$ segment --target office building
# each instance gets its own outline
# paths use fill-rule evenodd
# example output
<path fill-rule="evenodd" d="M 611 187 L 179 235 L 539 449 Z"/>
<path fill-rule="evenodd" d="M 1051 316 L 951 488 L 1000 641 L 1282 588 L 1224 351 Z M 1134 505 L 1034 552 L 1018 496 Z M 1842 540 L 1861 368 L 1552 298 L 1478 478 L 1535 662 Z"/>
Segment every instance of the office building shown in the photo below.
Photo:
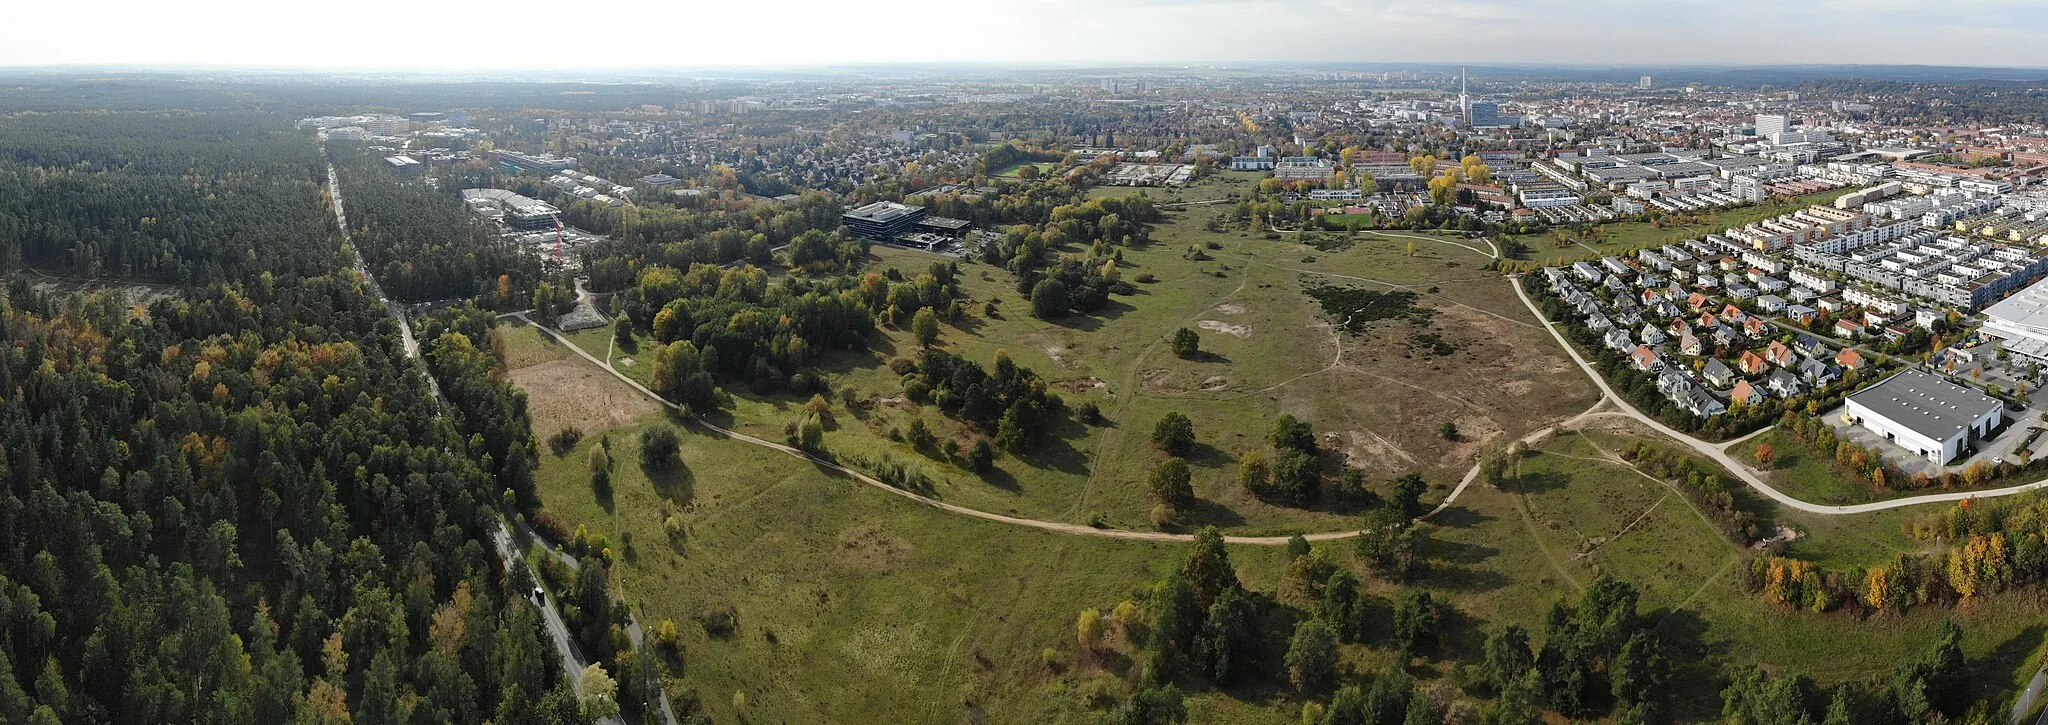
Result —
<path fill-rule="evenodd" d="M 873 240 L 887 242 L 915 227 L 926 216 L 926 209 L 885 201 L 880 201 L 843 213 L 842 222 L 850 232 Z"/>
<path fill-rule="evenodd" d="M 1490 102 L 1471 102 L 1468 107 L 1469 125 L 1476 128 L 1487 127 L 1497 127 L 1503 125 L 1499 112 L 1498 104 Z"/>
<path fill-rule="evenodd" d="M 1770 115 L 1758 114 L 1754 119 L 1757 138 L 1770 139 L 1776 134 L 1782 134 L 1789 129 L 1788 117 L 1781 115 Z"/>
<path fill-rule="evenodd" d="M 1653 77 L 1650 75 L 1644 75 L 1639 78 L 1637 88 L 1646 90 L 1653 88 Z"/>
<path fill-rule="evenodd" d="M 572 157 L 558 157 L 548 154 L 528 154 L 507 150 L 494 151 L 497 164 L 509 171 L 516 173 L 523 172 L 555 172 L 576 168 L 577 160 Z"/>

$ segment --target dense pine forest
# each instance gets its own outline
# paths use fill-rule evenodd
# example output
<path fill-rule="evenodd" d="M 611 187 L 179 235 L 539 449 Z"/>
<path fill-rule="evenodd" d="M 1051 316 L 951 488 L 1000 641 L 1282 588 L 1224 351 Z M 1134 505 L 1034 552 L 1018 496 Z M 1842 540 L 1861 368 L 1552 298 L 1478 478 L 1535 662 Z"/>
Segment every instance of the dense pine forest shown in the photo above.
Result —
<path fill-rule="evenodd" d="M 496 477 L 525 465 L 524 400 L 478 381 L 448 390 L 461 415 L 441 416 L 431 391 L 398 346 L 394 322 L 351 269 L 321 192 L 326 167 L 314 142 L 269 116 L 165 113 L 21 116 L 0 121 L 0 259 L 8 268 L 183 284 L 171 298 L 141 305 L 105 294 L 59 299 L 15 281 L 0 302 L 0 441 L 0 722 L 551 723 L 585 721 L 532 604 L 514 594 L 489 539 L 503 495 Z M 452 371 L 465 364 L 451 336 L 435 358 Z"/>

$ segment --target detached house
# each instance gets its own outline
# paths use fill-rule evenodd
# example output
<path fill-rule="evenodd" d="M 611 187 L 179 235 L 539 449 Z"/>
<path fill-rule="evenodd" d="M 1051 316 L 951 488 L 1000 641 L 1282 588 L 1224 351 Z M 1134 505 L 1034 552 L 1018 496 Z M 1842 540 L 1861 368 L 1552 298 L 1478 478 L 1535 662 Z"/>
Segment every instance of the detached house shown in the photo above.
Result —
<path fill-rule="evenodd" d="M 1633 364 L 1640 370 L 1654 372 L 1662 368 L 1662 360 L 1655 351 L 1645 345 L 1638 345 L 1631 356 Z"/>
<path fill-rule="evenodd" d="M 1756 387 L 1751 385 L 1747 380 L 1737 382 L 1731 392 L 1730 402 L 1745 405 L 1754 405 L 1763 401 L 1766 396 Z"/>
<path fill-rule="evenodd" d="M 1766 347 L 1763 354 L 1764 359 L 1775 365 L 1782 367 L 1792 365 L 1796 358 L 1792 349 L 1781 342 L 1773 340 Z"/>
<path fill-rule="evenodd" d="M 1734 372 L 1718 358 L 1709 358 L 1702 366 L 1700 371 L 1703 378 L 1717 387 L 1725 387 L 1731 384 L 1736 378 Z"/>
<path fill-rule="evenodd" d="M 1640 338 L 1644 344 L 1653 346 L 1662 344 L 1668 339 L 1665 333 L 1652 324 L 1645 324 L 1639 333 Z"/>
<path fill-rule="evenodd" d="M 1704 342 L 1689 329 L 1684 329 L 1679 336 L 1679 349 L 1682 354 L 1690 356 L 1698 356 L 1704 353 L 1705 347 Z"/>
<path fill-rule="evenodd" d="M 1856 370 L 1866 365 L 1866 360 L 1858 351 L 1852 348 L 1844 348 L 1835 358 L 1835 363 L 1848 370 Z"/>
<path fill-rule="evenodd" d="M 1820 360 L 1809 358 L 1799 365 L 1799 375 L 1807 384 L 1815 388 L 1825 387 L 1839 379 L 1839 372 L 1832 366 Z"/>
<path fill-rule="evenodd" d="M 1761 356 L 1754 352 L 1745 350 L 1741 354 L 1738 359 L 1738 365 L 1745 375 L 1756 375 L 1765 372 L 1770 368 L 1770 364 Z"/>
<path fill-rule="evenodd" d="M 1624 329 L 1616 328 L 1608 331 L 1605 336 L 1604 343 L 1607 347 L 1617 352 L 1627 352 L 1635 345 L 1628 332 Z"/>
<path fill-rule="evenodd" d="M 1800 395 L 1804 390 L 1797 376 L 1783 369 L 1774 372 L 1765 380 L 1764 387 L 1780 397 L 1789 398 Z"/>
<path fill-rule="evenodd" d="M 1826 346 L 1814 337 L 1802 333 L 1795 336 L 1793 346 L 1796 351 L 1808 357 L 1817 357 L 1826 351 Z"/>
<path fill-rule="evenodd" d="M 1851 320 L 1845 319 L 1841 319 L 1836 321 L 1834 328 L 1835 335 L 1846 338 L 1853 338 L 1864 333 L 1864 326 Z"/>

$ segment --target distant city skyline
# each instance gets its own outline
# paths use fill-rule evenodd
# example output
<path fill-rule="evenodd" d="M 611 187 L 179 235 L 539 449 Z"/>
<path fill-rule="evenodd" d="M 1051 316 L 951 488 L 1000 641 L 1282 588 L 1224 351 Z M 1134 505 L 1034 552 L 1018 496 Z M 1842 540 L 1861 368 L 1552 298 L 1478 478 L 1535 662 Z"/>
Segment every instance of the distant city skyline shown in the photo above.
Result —
<path fill-rule="evenodd" d="M 1618 0 L 1361 0 L 1012 0 L 939 6 L 905 0 L 800 0 L 772 3 L 591 4 L 502 0 L 484 6 L 371 0 L 320 6 L 259 0 L 190 0 L 182 3 L 86 0 L 11 7 L 9 29 L 0 32 L 0 66 L 91 65 L 184 65 L 262 68 L 459 70 L 808 65 L 928 62 L 1169 64 L 1244 61 L 1596 64 L 1600 65 L 1767 64 L 1905 64 L 2032 67 L 2048 65 L 2035 40 L 2048 28 L 2048 13 L 2037 0 L 1953 0 L 1934 6 L 1912 0 L 1825 0 L 1788 4 L 1751 0 L 1674 0 L 1649 6 Z"/>

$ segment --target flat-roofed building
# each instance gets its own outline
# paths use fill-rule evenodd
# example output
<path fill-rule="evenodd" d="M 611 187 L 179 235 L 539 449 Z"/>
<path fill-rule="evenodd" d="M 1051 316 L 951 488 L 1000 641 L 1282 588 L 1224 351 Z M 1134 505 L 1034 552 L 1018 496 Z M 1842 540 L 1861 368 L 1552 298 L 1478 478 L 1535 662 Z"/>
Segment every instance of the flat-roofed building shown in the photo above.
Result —
<path fill-rule="evenodd" d="M 887 201 L 880 201 L 845 212 L 842 217 L 842 223 L 853 233 L 873 240 L 886 242 L 892 240 L 898 235 L 909 231 L 925 218 L 926 209 Z"/>
<path fill-rule="evenodd" d="M 1871 430 L 1911 452 L 1941 465 L 1952 461 L 1975 441 L 1991 433 L 2002 421 L 2003 403 L 1980 392 L 1927 373 L 1908 369 L 1846 398 L 1844 416 L 1847 421 Z"/>

